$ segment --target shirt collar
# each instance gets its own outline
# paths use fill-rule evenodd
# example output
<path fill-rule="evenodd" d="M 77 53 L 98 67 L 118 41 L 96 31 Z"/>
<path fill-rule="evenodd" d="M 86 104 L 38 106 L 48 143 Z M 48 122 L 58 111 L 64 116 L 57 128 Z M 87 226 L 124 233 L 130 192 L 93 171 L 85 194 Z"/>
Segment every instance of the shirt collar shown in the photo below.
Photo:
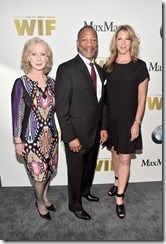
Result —
<path fill-rule="evenodd" d="M 90 62 L 92 62 L 94 65 L 94 59 L 91 61 L 90 60 L 86 58 L 81 54 L 79 52 L 79 55 L 86 65 L 89 65 Z"/>

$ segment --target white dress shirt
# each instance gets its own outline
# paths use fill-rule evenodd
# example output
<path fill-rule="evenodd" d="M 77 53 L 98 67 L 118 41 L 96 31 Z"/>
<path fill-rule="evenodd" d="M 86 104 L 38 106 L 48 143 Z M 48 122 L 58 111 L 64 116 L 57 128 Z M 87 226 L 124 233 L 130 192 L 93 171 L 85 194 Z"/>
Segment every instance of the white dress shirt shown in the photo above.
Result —
<path fill-rule="evenodd" d="M 102 85 L 100 77 L 96 68 L 94 64 L 94 68 L 96 73 L 97 81 L 97 87 L 96 85 L 97 92 L 96 90 L 97 94 L 97 97 L 98 101 L 99 101 L 101 97 L 101 93 Z M 91 74 L 91 66 L 89 64 L 90 62 L 94 63 L 94 60 L 90 61 L 90 60 L 86 58 L 82 55 L 79 53 L 79 54 L 81 58 L 84 62 L 87 67 L 90 74 Z"/>

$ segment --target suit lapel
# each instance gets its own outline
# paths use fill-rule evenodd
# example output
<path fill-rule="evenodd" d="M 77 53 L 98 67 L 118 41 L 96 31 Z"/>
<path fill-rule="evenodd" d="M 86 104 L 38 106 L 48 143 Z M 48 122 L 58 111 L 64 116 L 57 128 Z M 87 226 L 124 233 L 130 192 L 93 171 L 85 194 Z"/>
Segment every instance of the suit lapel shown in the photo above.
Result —
<path fill-rule="evenodd" d="M 101 68 L 100 66 L 99 68 L 99 65 L 95 63 L 95 66 L 97 70 L 102 84 L 101 91 L 101 96 L 99 102 L 102 101 L 103 96 L 104 92 L 104 79 L 103 74 Z"/>
<path fill-rule="evenodd" d="M 100 68 L 99 67 L 95 62 L 95 66 L 97 70 L 100 77 L 101 82 L 103 83 L 104 82 L 104 78 Z"/>

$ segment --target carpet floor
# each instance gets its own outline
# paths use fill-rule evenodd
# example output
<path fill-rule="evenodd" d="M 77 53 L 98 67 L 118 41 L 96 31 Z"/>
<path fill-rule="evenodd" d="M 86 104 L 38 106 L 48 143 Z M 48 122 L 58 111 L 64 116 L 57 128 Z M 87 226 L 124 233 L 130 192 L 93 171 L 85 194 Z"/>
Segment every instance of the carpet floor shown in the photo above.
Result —
<path fill-rule="evenodd" d="M 50 186 L 49 195 L 57 210 L 56 212 L 50 212 L 52 220 L 48 221 L 40 217 L 35 206 L 35 200 L 33 187 L 0 187 L 0 197 L 1 201 L 0 206 L 0 239 L 7 241 L 163 241 L 163 186 L 162 182 L 147 182 L 143 183 L 129 183 L 126 192 L 124 200 L 126 211 L 126 217 L 122 220 L 117 217 L 115 210 L 115 201 L 114 197 L 110 197 L 106 194 L 111 185 L 103 184 L 93 185 L 91 193 L 99 197 L 101 201 L 97 202 L 89 202 L 85 199 L 83 199 L 83 208 L 91 215 L 92 219 L 88 221 L 76 218 L 74 214 L 68 210 L 68 201 L 67 186 Z"/>

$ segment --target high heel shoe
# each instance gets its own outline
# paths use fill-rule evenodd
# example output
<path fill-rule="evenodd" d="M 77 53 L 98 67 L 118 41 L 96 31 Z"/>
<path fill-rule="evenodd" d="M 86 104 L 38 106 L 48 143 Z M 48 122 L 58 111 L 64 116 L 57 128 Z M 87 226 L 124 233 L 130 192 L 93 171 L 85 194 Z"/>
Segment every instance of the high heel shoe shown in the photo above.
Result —
<path fill-rule="evenodd" d="M 115 196 L 117 194 L 118 186 L 115 186 L 113 183 L 113 186 L 109 189 L 108 194 L 110 196 Z M 118 180 L 118 178 L 119 177 L 115 176 L 115 180 Z"/>
<path fill-rule="evenodd" d="M 52 203 L 50 206 L 46 206 L 47 209 L 51 211 L 56 211 L 56 209 Z"/>
<path fill-rule="evenodd" d="M 116 205 L 116 212 L 119 218 L 122 219 L 125 217 L 126 213 L 125 209 L 124 204 L 118 205 L 117 203 Z M 117 192 L 116 197 L 122 197 L 123 198 L 124 197 L 124 193 L 122 194 L 118 194 Z"/>
<path fill-rule="evenodd" d="M 35 201 L 35 204 L 39 214 L 41 217 L 47 220 L 51 220 L 51 217 L 49 212 L 45 214 L 41 214 L 38 208 L 37 201 Z"/>

